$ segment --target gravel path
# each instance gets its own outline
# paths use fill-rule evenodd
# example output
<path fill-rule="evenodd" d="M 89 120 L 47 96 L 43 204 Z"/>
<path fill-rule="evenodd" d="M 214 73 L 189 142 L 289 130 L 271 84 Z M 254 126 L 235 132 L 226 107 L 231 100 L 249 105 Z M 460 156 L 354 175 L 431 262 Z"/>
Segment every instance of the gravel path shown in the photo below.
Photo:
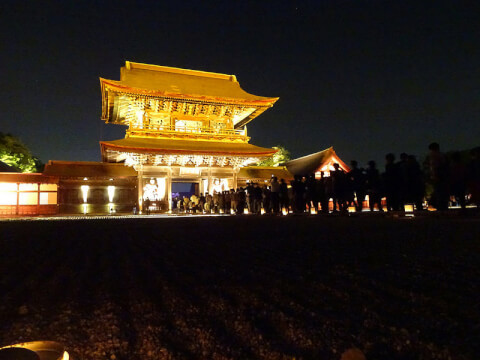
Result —
<path fill-rule="evenodd" d="M 361 349 L 368 359 L 478 359 L 480 349 L 480 218 L 432 218 L 396 219 L 377 217 L 356 218 L 310 217 L 203 217 L 25 222 L 0 222 L 0 346 L 19 342 L 45 339 L 62 342 L 76 359 L 338 359 L 345 350 L 354 347 Z"/>

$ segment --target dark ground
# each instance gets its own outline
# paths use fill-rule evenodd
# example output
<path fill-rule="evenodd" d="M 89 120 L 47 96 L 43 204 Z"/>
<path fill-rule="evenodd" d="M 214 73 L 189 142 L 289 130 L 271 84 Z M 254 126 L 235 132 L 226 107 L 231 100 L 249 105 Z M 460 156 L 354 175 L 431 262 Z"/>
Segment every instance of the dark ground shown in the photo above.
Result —
<path fill-rule="evenodd" d="M 77 359 L 339 359 L 345 349 L 358 346 L 369 359 L 479 359 L 480 349 L 480 218 L 398 218 L 264 217 L 202 217 L 138 219 L 0 222 L 0 346 L 18 342 L 44 339 L 62 342 Z"/>

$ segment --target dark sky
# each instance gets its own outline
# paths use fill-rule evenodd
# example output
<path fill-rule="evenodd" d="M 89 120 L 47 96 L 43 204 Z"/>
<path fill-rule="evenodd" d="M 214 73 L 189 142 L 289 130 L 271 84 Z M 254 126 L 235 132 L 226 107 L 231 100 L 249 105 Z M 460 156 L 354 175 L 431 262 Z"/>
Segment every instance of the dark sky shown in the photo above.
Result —
<path fill-rule="evenodd" d="M 119 70 L 125 60 L 236 75 L 244 90 L 257 95 L 281 97 L 275 106 L 253 121 L 248 128 L 253 144 L 268 147 L 283 143 L 296 158 L 332 146 L 343 160 L 357 159 L 363 165 L 372 158 L 382 164 L 386 152 L 407 152 L 423 157 L 430 142 L 439 141 L 443 150 L 464 149 L 480 145 L 480 11 L 475 2 L 401 0 L 395 1 L 329 0 L 307 1 L 94 1 L 19 1 L 3 0 L 0 4 L 0 132 L 16 134 L 43 160 L 100 160 L 99 141 L 124 137 L 124 128 L 116 125 L 106 125 L 100 120 L 101 104 L 99 77 L 119 80 Z"/>

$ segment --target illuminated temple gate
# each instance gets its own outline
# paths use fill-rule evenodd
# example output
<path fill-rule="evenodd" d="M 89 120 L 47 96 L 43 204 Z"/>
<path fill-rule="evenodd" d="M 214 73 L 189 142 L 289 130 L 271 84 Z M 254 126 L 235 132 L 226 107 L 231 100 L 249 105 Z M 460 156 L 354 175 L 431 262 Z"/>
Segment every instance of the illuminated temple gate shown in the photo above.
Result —
<path fill-rule="evenodd" d="M 250 145 L 246 124 L 272 106 L 279 99 L 252 95 L 242 90 L 235 76 L 222 74 L 127 62 L 121 70 L 120 81 L 100 79 L 102 95 L 102 119 L 107 123 L 128 125 L 124 140 L 101 141 L 102 161 L 110 163 L 123 163 L 134 168 L 138 174 L 138 203 L 141 210 L 147 197 L 160 211 L 170 209 L 173 182 L 185 182 L 198 184 L 197 188 L 200 193 L 226 190 L 237 186 L 237 175 L 240 168 L 274 154 L 276 150 Z"/>

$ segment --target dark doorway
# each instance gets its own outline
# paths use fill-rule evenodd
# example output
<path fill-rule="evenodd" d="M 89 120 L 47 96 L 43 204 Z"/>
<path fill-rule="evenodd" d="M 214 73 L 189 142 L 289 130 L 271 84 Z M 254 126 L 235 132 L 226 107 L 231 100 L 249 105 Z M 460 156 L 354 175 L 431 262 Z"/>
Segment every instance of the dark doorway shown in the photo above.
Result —
<path fill-rule="evenodd" d="M 180 198 L 187 197 L 189 198 L 194 194 L 198 196 L 199 194 L 199 185 L 198 183 L 188 182 L 173 182 L 172 185 L 172 198 L 178 197 Z"/>

